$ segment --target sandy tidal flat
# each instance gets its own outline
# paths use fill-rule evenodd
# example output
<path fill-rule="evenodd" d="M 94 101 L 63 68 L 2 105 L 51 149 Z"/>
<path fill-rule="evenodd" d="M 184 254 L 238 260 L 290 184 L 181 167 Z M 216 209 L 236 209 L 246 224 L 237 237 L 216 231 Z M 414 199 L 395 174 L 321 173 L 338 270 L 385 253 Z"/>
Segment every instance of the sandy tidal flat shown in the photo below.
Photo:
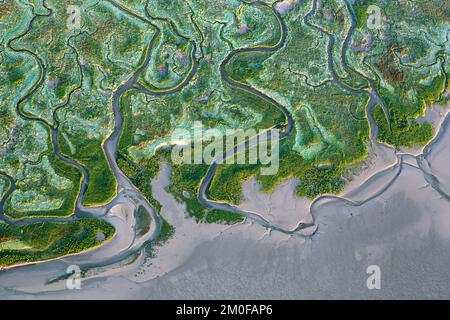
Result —
<path fill-rule="evenodd" d="M 271 232 L 250 221 L 229 227 L 218 225 L 196 224 L 193 219 L 185 217 L 184 205 L 178 203 L 164 189 L 168 182 L 168 167 L 164 167 L 153 183 L 154 194 L 163 204 L 162 215 L 176 227 L 175 237 L 158 249 L 156 257 L 149 260 L 140 257 L 118 267 L 114 273 L 100 273 L 98 277 L 83 279 L 81 291 L 46 285 L 46 280 L 57 274 L 79 258 L 76 257 L 0 272 L 0 298 L 110 298 L 219 299 L 232 298 L 236 299 L 325 298 L 335 299 L 340 298 L 361 299 L 378 298 L 450 298 L 450 231 L 450 214 L 448 160 L 450 156 L 450 121 L 448 117 L 435 141 L 425 148 L 424 161 L 411 155 L 400 155 L 396 165 L 387 167 L 374 175 L 359 187 L 342 197 L 321 197 L 312 204 L 310 213 L 314 217 L 317 228 L 315 235 L 306 238 Z M 381 289 L 369 290 L 366 284 L 368 278 L 367 267 L 376 265 L 381 270 Z"/>

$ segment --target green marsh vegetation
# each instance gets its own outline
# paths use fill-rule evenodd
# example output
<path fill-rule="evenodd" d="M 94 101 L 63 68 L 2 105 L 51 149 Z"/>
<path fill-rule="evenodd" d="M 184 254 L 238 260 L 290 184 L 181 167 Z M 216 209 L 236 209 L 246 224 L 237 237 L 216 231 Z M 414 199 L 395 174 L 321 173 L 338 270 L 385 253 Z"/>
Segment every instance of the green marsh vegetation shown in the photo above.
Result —
<path fill-rule="evenodd" d="M 114 228 L 103 220 L 91 219 L 81 219 L 74 222 L 59 223 L 47 222 L 37 223 L 19 227 L 0 222 L 0 268 L 10 265 L 21 263 L 28 263 L 50 259 L 65 255 L 74 254 L 98 245 L 102 242 L 110 239 L 114 234 Z M 101 241 L 97 240 L 98 233 L 103 234 L 105 240 Z"/>
<path fill-rule="evenodd" d="M 232 79 L 257 90 L 285 106 L 293 117 L 296 129 L 280 143 L 280 168 L 275 176 L 260 176 L 261 165 L 220 165 L 207 193 L 212 199 L 234 203 L 242 202 L 242 182 L 255 176 L 264 191 L 271 191 L 284 179 L 297 178 L 300 182 L 295 191 L 298 196 L 313 198 L 325 193 L 340 193 L 345 185 L 342 177 L 345 171 L 368 156 L 369 126 L 366 114 L 369 80 L 374 80 L 376 90 L 388 112 L 379 106 L 373 108 L 373 116 L 379 129 L 378 140 L 398 148 L 422 146 L 433 137 L 434 129 L 431 123 L 418 120 L 432 104 L 449 105 L 444 93 L 448 88 L 448 3 L 440 1 L 351 1 L 350 10 L 337 0 L 320 1 L 316 14 L 309 19 L 320 31 L 305 24 L 304 19 L 311 9 L 312 1 L 304 1 L 279 14 L 287 28 L 286 43 L 275 52 L 239 53 L 226 65 L 226 73 Z M 16 190 L 6 203 L 4 214 L 16 220 L 39 216 L 64 217 L 72 216 L 81 181 L 81 172 L 57 158 L 51 145 L 50 132 L 39 121 L 55 126 L 54 115 L 60 122 L 58 141 L 62 154 L 85 165 L 92 177 L 82 204 L 92 206 L 107 203 L 116 193 L 116 182 L 103 151 L 103 142 L 112 132 L 114 120 L 111 99 L 113 92 L 142 62 L 143 53 L 157 29 L 102 1 L 82 5 L 83 21 L 81 30 L 69 30 L 66 26 L 66 3 L 62 1 L 9 1 L 0 5 L 0 73 L 0 169 L 13 177 L 16 182 Z M 272 47 L 280 40 L 282 30 L 277 17 L 269 7 L 237 0 L 226 0 L 215 5 L 203 0 L 150 1 L 147 14 L 142 1 L 126 0 L 119 3 L 156 24 L 162 31 L 152 50 L 150 66 L 140 75 L 139 84 L 159 93 L 180 87 L 196 59 L 198 68 L 191 81 L 181 89 L 168 95 L 146 95 L 136 90 L 128 91 L 119 102 L 125 119 L 118 149 L 118 165 L 158 211 L 161 205 L 152 197 L 151 179 L 156 176 L 162 159 L 173 166 L 169 191 L 180 201 L 186 202 L 188 213 L 201 222 L 235 223 L 243 220 L 240 216 L 207 208 L 198 203 L 198 188 L 208 169 L 207 165 L 176 165 L 170 162 L 167 150 L 154 151 L 156 146 L 167 141 L 175 128 L 192 128 L 193 121 L 202 121 L 204 128 L 237 129 L 281 127 L 285 121 L 283 113 L 264 99 L 229 84 L 221 78 L 220 65 L 232 50 L 257 46 Z M 3 242 L 0 253 L 20 247 L 1 261 L 35 261 L 85 249 L 97 244 L 90 240 L 94 227 L 75 222 L 22 230 L 49 244 L 47 251 L 30 249 L 30 239 L 10 237 Z M 382 29 L 372 30 L 367 27 L 367 7 L 372 4 L 381 7 Z M 20 106 L 33 120 L 22 119 L 16 112 L 16 102 L 38 84 L 42 73 L 38 59 L 46 67 L 45 79 Z M 328 62 L 329 39 L 326 32 L 334 38 L 331 63 L 341 86 L 333 82 Z M 56 235 L 65 234 L 67 239 L 79 231 L 87 235 L 67 244 Z M 164 221 L 162 238 L 173 233 L 173 229 Z M 349 36 L 352 12 L 357 26 Z M 2 225 L 2 231 L 13 234 L 16 229 Z M 348 49 L 344 52 L 343 43 L 349 35 Z M 48 227 L 55 238 L 45 238 Z M 33 26 L 27 31 L 28 24 L 36 14 Z M 3 181 L 0 193 L 4 193 L 7 187 Z"/>

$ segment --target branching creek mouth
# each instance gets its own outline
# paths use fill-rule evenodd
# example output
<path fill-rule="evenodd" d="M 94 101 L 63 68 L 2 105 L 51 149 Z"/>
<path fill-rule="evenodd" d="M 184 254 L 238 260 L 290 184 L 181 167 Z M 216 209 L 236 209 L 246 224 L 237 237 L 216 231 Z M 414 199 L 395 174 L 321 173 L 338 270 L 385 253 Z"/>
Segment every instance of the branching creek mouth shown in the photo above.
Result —
<path fill-rule="evenodd" d="M 148 0 L 146 6 L 146 17 L 142 17 L 112 0 L 104 0 L 120 11 L 146 24 L 154 30 L 154 34 L 143 52 L 140 64 L 113 92 L 111 102 L 114 115 L 114 129 L 103 145 L 104 151 L 117 182 L 117 194 L 111 202 L 103 206 L 92 208 L 82 207 L 82 199 L 89 183 L 89 172 L 83 165 L 61 153 L 58 142 L 59 123 L 56 112 L 70 102 L 71 95 L 82 87 L 83 73 L 80 63 L 77 59 L 80 70 L 80 86 L 71 91 L 66 103 L 56 108 L 53 114 L 54 124 L 23 111 L 22 104 L 36 92 L 46 79 L 47 69 L 41 58 L 30 50 L 14 48 L 13 42 L 27 34 L 33 27 L 33 23 L 38 16 L 52 16 L 52 9 L 47 7 L 44 0 L 44 7 L 48 10 L 48 14 L 36 14 L 30 22 L 26 31 L 8 41 L 7 46 L 11 51 L 29 54 L 33 57 L 40 69 L 40 77 L 30 90 L 16 103 L 16 110 L 20 117 L 27 121 L 36 121 L 45 126 L 51 138 L 53 150 L 59 159 L 79 169 L 82 173 L 83 177 L 76 203 L 75 215 L 64 218 L 33 218 L 22 220 L 12 220 L 3 214 L 5 203 L 15 190 L 15 179 L 5 172 L 0 171 L 0 175 L 8 181 L 9 187 L 0 201 L 0 220 L 13 225 L 22 225 L 45 221 L 59 222 L 73 221 L 82 217 L 92 217 L 108 220 L 108 211 L 118 203 L 131 202 L 138 204 L 146 210 L 151 217 L 153 226 L 148 233 L 123 252 L 101 261 L 88 262 L 80 267 L 84 270 L 99 267 L 104 267 L 117 263 L 142 252 L 143 248 L 154 243 L 161 233 L 162 224 L 160 216 L 148 201 L 119 168 L 116 161 L 118 143 L 123 127 L 124 118 L 120 108 L 121 97 L 129 90 L 137 90 L 143 94 L 157 96 L 173 94 L 180 91 L 188 85 L 197 73 L 199 60 L 194 56 L 198 49 L 194 41 L 189 40 L 193 47 L 190 57 L 190 68 L 183 80 L 174 87 L 169 89 L 153 91 L 140 85 L 138 81 L 139 76 L 145 71 L 151 59 L 152 51 L 162 31 L 152 20 L 163 18 L 152 17 L 148 11 Z M 392 180 L 387 182 L 383 188 L 365 200 L 357 201 L 334 195 L 323 195 L 315 199 L 310 206 L 312 221 L 307 223 L 300 221 L 294 229 L 290 230 L 274 225 L 257 213 L 241 210 L 233 205 L 208 199 L 207 193 L 219 164 L 219 158 L 210 166 L 199 187 L 198 198 L 199 202 L 208 207 L 238 214 L 265 228 L 298 237 L 311 237 L 317 229 L 315 222 L 315 212 L 317 204 L 328 199 L 338 199 L 354 206 L 360 206 L 384 192 L 401 173 L 404 157 L 408 156 L 416 158 L 418 166 L 431 186 L 449 201 L 450 197 L 440 188 L 439 179 L 434 176 L 426 159 L 432 144 L 439 139 L 450 122 L 447 116 L 435 138 L 424 150 L 420 156 L 396 153 L 397 163 L 376 173 L 369 180 L 387 170 L 396 172 Z M 264 100 L 280 110 L 285 115 L 286 121 L 280 131 L 279 139 L 287 138 L 294 130 L 294 122 L 289 110 L 279 102 L 253 87 L 239 82 L 231 78 L 226 71 L 227 64 L 242 53 L 275 53 L 284 47 L 288 36 L 286 26 L 281 16 L 275 9 L 276 2 L 272 5 L 257 1 L 246 4 L 254 6 L 266 6 L 272 11 L 279 25 L 280 38 L 274 46 L 259 45 L 252 47 L 233 49 L 220 64 L 220 73 L 222 81 L 233 87 L 250 93 Z M 374 106 L 380 104 L 389 118 L 389 113 L 382 99 L 377 94 L 374 81 L 367 78 L 369 88 L 359 90 L 350 87 L 340 80 L 334 68 L 333 59 L 334 36 L 308 21 L 317 10 L 317 0 L 313 0 L 312 10 L 304 17 L 304 24 L 324 34 L 329 38 L 327 51 L 328 59 L 328 67 L 334 82 L 343 90 L 351 94 L 367 94 L 370 98 L 366 108 L 366 114 L 370 129 L 370 141 L 373 151 L 376 145 L 378 129 L 371 113 Z M 355 71 L 347 64 L 346 54 L 351 36 L 356 26 L 356 21 L 347 0 L 345 2 L 351 16 L 352 22 L 342 47 L 341 62 L 345 69 Z M 260 139 L 260 134 L 228 151 L 225 156 L 229 157 L 240 151 L 250 148 Z M 299 232 L 310 227 L 313 231 L 306 234 Z M 178 34 L 175 24 L 167 20 Z M 267 129 L 270 138 L 271 128 Z"/>

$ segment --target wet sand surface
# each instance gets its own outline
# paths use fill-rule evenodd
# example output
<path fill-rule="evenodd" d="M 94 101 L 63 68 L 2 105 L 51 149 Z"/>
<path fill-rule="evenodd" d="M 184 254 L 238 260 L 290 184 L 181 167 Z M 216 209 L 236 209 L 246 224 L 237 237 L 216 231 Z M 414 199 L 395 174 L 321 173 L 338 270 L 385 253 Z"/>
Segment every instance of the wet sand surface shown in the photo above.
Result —
<path fill-rule="evenodd" d="M 196 223 L 195 219 L 188 217 L 185 211 L 185 205 L 177 202 L 173 196 L 164 189 L 170 185 L 170 175 L 171 169 L 168 165 L 162 164 L 160 172 L 152 182 L 152 190 L 154 198 L 162 204 L 161 214 L 166 220 L 171 225 L 175 228 L 176 236 L 170 239 L 162 246 L 155 247 L 155 257 L 142 264 L 133 279 L 136 281 L 141 282 L 161 276 L 165 275 L 186 261 L 193 253 L 196 247 L 205 241 L 213 239 L 229 227 L 215 224 Z"/>
<path fill-rule="evenodd" d="M 297 179 L 290 179 L 282 183 L 271 193 L 260 192 L 260 187 L 255 178 L 253 178 L 243 183 L 243 196 L 245 200 L 237 208 L 246 211 L 256 212 L 272 224 L 287 229 L 293 229 L 297 226 L 299 221 L 303 221 L 307 222 L 311 221 L 311 217 L 309 211 L 311 200 L 300 198 L 295 196 L 294 191 L 299 182 Z"/>
<path fill-rule="evenodd" d="M 313 202 L 310 213 L 314 217 L 317 230 L 312 237 L 301 237 L 268 230 L 249 221 L 233 226 L 198 224 L 191 218 L 186 218 L 183 204 L 178 203 L 164 190 L 169 182 L 170 167 L 164 166 L 152 184 L 154 196 L 163 203 L 161 215 L 176 227 L 175 236 L 164 245 L 155 249 L 156 256 L 152 258 L 137 255 L 104 270 L 98 270 L 83 280 L 81 290 L 66 290 L 64 280 L 47 286 L 47 281 L 62 273 L 72 263 L 114 253 L 108 250 L 108 245 L 118 248 L 131 241 L 125 237 L 119 242 L 112 241 L 104 246 L 83 255 L 0 272 L 0 299 L 39 298 L 140 298 L 144 299 L 163 298 L 207 299 L 296 298 L 450 298 L 450 203 L 449 199 L 450 183 L 448 164 L 450 157 L 450 120 L 448 116 L 435 140 L 425 148 L 423 156 L 401 155 L 393 164 L 390 156 L 379 161 L 380 171 L 376 172 L 362 184 L 357 183 L 342 196 L 324 196 Z M 370 265 L 378 265 L 381 271 L 381 290 L 369 290 L 365 284 L 369 275 L 365 272 Z M 290 225 L 303 216 L 300 209 L 295 217 L 287 216 L 276 217 L 273 210 L 272 219 Z M 285 202 L 291 196 L 284 194 L 295 185 L 295 181 L 287 181 L 274 194 L 283 190 Z M 116 218 L 123 222 L 127 215 L 125 206 L 115 206 Z M 256 186 L 246 186 L 246 195 L 258 195 Z"/>

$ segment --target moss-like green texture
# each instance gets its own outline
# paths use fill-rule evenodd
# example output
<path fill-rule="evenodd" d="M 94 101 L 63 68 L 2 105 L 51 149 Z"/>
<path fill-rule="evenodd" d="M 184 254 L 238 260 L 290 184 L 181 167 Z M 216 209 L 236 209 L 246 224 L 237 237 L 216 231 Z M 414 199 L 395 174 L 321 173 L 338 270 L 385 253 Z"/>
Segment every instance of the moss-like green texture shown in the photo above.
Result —
<path fill-rule="evenodd" d="M 64 223 L 48 222 L 36 223 L 24 226 L 13 226 L 0 222 L 0 267 L 24 263 L 46 260 L 65 255 L 74 254 L 94 247 L 111 238 L 114 233 L 114 228 L 109 224 L 102 220 L 86 219 L 81 219 L 77 221 Z M 98 236 L 100 233 L 103 235 L 99 241 Z"/>

